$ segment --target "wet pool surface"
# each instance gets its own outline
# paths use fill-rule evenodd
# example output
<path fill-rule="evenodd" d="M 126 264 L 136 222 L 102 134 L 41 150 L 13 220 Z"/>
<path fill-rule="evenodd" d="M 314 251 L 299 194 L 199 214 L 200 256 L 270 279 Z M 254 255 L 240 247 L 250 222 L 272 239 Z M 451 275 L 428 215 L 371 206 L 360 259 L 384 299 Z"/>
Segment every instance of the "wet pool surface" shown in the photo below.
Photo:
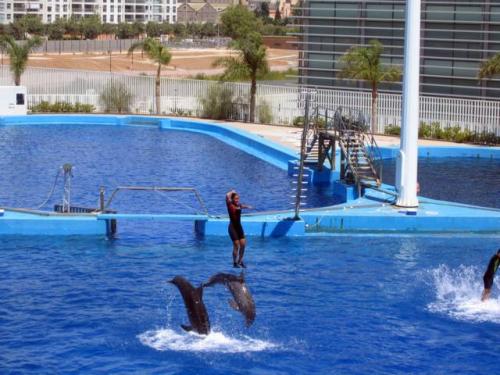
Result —
<path fill-rule="evenodd" d="M 456 373 L 479 374 L 496 372 L 500 347 L 500 283 L 496 279 L 491 301 L 479 303 L 484 269 L 500 242 L 500 236 L 337 236 L 271 239 L 249 238 L 245 278 L 257 305 L 256 323 L 247 329 L 240 314 L 228 307 L 229 293 L 221 286 L 205 290 L 204 297 L 213 329 L 208 338 L 186 333 L 179 327 L 188 321 L 180 293 L 167 280 L 181 274 L 197 285 L 219 271 L 237 273 L 231 266 L 231 243 L 227 237 L 195 237 L 191 223 L 122 222 L 116 239 L 73 237 L 4 237 L 0 239 L 0 373 L 42 374 L 47 373 L 255 374 L 368 373 Z M 74 163 L 74 202 L 96 206 L 98 186 L 141 185 L 197 186 L 211 212 L 224 213 L 224 194 L 230 187 L 241 191 L 242 199 L 261 209 L 288 209 L 290 181 L 286 173 L 209 138 L 195 134 L 134 128 L 76 127 L 25 127 L 21 128 L 0 128 L 1 164 L 0 201 L 3 205 L 32 207 L 46 199 L 58 167 L 65 162 Z M 147 199 L 141 194 L 125 194 L 116 200 L 116 208 L 123 212 L 185 210 L 194 203 L 182 195 L 167 199 L 158 193 Z M 310 198 L 310 204 L 322 205 L 334 202 L 325 191 Z M 50 204 L 60 201 L 63 192 L 58 188 Z M 421 184 L 424 191 L 431 188 L 422 171 Z"/>

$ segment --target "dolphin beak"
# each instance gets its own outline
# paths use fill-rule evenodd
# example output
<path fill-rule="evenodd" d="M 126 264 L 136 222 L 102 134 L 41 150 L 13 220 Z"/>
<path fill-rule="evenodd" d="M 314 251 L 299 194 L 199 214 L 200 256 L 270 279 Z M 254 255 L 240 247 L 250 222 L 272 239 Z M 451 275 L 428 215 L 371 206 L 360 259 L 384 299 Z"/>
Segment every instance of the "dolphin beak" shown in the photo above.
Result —
<path fill-rule="evenodd" d="M 172 278 L 171 280 L 167 280 L 168 283 L 174 284 L 174 280 Z"/>

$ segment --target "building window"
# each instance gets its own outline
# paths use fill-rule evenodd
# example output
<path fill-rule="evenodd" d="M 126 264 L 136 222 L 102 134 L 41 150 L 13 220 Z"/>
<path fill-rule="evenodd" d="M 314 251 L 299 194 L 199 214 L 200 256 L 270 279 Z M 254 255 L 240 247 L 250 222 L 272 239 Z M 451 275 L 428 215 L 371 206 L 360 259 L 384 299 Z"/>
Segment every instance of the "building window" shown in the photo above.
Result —
<path fill-rule="evenodd" d="M 16 105 L 24 105 L 25 103 L 25 97 L 23 93 L 19 93 L 17 94 L 16 95 Z"/>

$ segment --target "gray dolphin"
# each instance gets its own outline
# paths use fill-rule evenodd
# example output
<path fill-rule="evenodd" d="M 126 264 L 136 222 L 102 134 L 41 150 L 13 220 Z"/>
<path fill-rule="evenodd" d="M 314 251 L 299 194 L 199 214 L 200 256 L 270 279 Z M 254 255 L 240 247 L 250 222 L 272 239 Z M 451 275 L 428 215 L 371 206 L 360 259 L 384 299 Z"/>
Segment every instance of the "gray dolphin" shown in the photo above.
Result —
<path fill-rule="evenodd" d="M 255 303 L 250 292 L 245 283 L 243 273 L 238 276 L 232 274 L 222 273 L 217 273 L 210 278 L 206 283 L 202 284 L 203 287 L 209 287 L 218 284 L 224 284 L 230 291 L 234 299 L 229 301 L 230 306 L 237 311 L 241 312 L 245 317 L 247 327 L 251 325 L 255 319 L 256 314 Z"/>
<path fill-rule="evenodd" d="M 203 287 L 194 288 L 188 280 L 180 276 L 176 276 L 171 280 L 169 282 L 177 286 L 183 298 L 191 326 L 181 325 L 182 328 L 187 331 L 194 331 L 199 334 L 208 335 L 210 331 L 210 326 L 208 314 L 202 298 L 203 296 Z"/>

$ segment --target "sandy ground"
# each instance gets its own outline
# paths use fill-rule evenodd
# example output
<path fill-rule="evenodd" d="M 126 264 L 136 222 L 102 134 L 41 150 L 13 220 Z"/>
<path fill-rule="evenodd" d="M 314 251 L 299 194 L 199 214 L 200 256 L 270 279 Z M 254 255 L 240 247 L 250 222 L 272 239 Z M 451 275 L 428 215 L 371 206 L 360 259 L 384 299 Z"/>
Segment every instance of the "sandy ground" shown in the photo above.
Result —
<path fill-rule="evenodd" d="M 136 51 L 133 56 L 129 56 L 125 53 L 112 54 L 110 59 L 109 54 L 42 54 L 30 56 L 28 65 L 34 67 L 40 67 L 100 71 L 110 71 L 117 72 L 131 74 L 156 74 L 156 65 L 140 52 Z M 213 62 L 220 57 L 235 55 L 233 51 L 226 49 L 184 49 L 180 50 L 172 50 L 172 60 L 168 67 L 162 67 L 162 75 L 176 77 L 190 77 L 199 73 L 212 74 L 219 74 L 223 69 L 212 67 Z M 268 49 L 268 60 L 272 70 L 285 70 L 297 67 L 298 52 L 293 50 Z M 8 64 L 8 58 L 4 56 L 4 63 Z"/>

